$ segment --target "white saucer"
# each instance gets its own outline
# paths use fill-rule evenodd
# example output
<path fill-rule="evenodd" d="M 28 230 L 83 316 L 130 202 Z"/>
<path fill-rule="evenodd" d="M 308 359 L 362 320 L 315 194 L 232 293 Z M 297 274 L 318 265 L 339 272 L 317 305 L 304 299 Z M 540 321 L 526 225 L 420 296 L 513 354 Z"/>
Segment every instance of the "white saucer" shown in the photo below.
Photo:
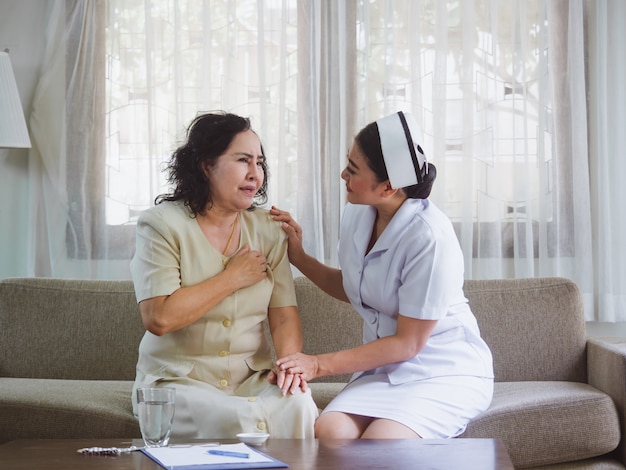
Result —
<path fill-rule="evenodd" d="M 269 435 L 268 433 L 256 432 L 250 433 L 239 433 L 236 435 L 239 440 L 244 443 L 250 445 L 259 445 L 264 443 L 268 439 Z"/>

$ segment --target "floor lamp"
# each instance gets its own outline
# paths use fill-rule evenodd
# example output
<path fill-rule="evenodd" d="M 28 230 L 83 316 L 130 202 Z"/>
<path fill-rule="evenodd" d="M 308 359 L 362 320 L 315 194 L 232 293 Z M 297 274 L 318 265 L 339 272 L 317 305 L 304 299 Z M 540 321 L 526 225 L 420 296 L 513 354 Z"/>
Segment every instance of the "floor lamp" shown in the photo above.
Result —
<path fill-rule="evenodd" d="M 28 132 L 15 78 L 9 57 L 8 50 L 0 51 L 0 148 L 30 148 L 31 144 Z"/>

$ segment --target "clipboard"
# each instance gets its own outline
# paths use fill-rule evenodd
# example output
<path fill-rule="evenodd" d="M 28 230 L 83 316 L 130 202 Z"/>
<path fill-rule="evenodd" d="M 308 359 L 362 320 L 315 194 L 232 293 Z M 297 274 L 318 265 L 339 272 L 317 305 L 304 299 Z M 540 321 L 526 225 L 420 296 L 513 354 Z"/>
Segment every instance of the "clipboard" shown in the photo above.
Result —
<path fill-rule="evenodd" d="M 167 470 L 220 470 L 254 468 L 288 468 L 289 465 L 243 443 L 227 444 L 204 446 L 202 444 L 185 446 L 160 447 L 142 448 L 142 452 Z M 214 451 L 247 455 L 247 458 L 237 457 L 226 455 L 214 455 Z"/>

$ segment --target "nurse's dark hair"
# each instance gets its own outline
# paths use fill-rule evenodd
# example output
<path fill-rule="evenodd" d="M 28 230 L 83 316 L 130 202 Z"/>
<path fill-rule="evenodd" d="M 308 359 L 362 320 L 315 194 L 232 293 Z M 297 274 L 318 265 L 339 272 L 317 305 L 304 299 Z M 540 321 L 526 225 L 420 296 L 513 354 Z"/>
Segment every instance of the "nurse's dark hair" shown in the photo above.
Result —
<path fill-rule="evenodd" d="M 371 122 L 360 131 L 355 138 L 355 141 L 365 156 L 368 164 L 375 174 L 378 182 L 383 182 L 389 179 L 388 173 L 384 162 L 378 126 L 375 122 Z M 401 189 L 409 198 L 416 199 L 425 199 L 429 197 L 432 187 L 437 175 L 436 168 L 432 163 L 428 163 L 428 173 L 423 175 L 423 182 L 402 188 Z"/>
<path fill-rule="evenodd" d="M 158 195 L 155 200 L 155 204 L 159 204 L 165 201 L 182 201 L 190 210 L 194 216 L 204 213 L 212 204 L 212 190 L 210 181 L 205 171 L 205 167 L 209 171 L 215 166 L 218 159 L 226 150 L 237 134 L 251 130 L 250 119 L 221 111 L 197 115 L 187 128 L 186 141 L 175 150 L 164 168 L 168 173 L 168 181 L 173 187 L 171 192 Z M 264 175 L 264 180 L 249 210 L 267 202 L 267 183 L 269 174 L 265 158 L 262 165 Z M 265 155 L 262 145 L 261 152 Z"/>

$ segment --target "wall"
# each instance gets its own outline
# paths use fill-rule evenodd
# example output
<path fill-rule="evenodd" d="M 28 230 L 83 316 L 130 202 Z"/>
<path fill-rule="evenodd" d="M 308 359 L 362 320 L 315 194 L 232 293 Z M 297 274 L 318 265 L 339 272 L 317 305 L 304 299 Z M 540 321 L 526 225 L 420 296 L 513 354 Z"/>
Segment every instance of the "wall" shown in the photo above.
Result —
<path fill-rule="evenodd" d="M 615 336 L 626 337 L 626 322 L 611 323 L 601 322 L 587 322 L 586 327 L 588 337 L 589 336 L 595 337 L 596 336 Z"/>
<path fill-rule="evenodd" d="M 28 149 L 0 149 L 0 278 L 14 276 L 28 276 L 27 264 L 28 242 L 29 238 L 28 225 L 29 215 L 27 211 L 29 194 L 28 187 L 29 155 Z M 8 48 L 22 103 L 27 119 L 35 89 L 37 85 L 36 81 L 43 56 L 46 12 L 50 4 L 50 0 L 0 0 L 0 50 Z"/>

